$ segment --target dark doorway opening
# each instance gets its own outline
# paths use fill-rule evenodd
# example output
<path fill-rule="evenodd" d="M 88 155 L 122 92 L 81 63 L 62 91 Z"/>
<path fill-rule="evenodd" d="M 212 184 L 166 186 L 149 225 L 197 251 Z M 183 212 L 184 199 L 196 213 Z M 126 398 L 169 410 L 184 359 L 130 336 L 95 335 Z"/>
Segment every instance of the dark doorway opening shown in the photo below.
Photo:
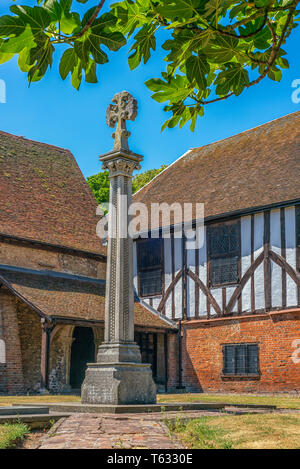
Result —
<path fill-rule="evenodd" d="M 135 332 L 135 340 L 139 346 L 141 351 L 142 363 L 150 363 L 151 365 L 154 382 L 157 378 L 157 334 L 153 333 L 149 333 Z"/>
<path fill-rule="evenodd" d="M 87 363 L 95 362 L 95 353 L 94 334 L 92 329 L 87 327 L 74 327 L 73 337 L 74 341 L 73 341 L 71 349 L 70 381 L 70 384 L 73 389 L 80 389 L 83 382 L 85 376 L 85 372 Z"/>

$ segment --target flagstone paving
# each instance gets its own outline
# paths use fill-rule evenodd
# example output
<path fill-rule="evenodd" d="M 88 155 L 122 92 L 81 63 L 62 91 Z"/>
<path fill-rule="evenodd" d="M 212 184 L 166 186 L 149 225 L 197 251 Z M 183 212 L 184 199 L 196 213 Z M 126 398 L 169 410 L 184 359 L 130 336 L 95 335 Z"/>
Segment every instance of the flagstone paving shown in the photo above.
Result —
<path fill-rule="evenodd" d="M 165 425 L 160 418 L 145 416 L 128 414 L 124 415 L 74 414 L 69 417 L 59 421 L 42 441 L 38 448 L 41 449 L 122 449 L 172 449 L 183 448 L 177 440 L 171 438 Z"/>
<path fill-rule="evenodd" d="M 22 444 L 24 449 L 145 449 L 180 449 L 184 448 L 175 438 L 170 436 L 168 429 L 164 422 L 166 418 L 169 420 L 198 418 L 201 416 L 222 416 L 225 412 L 209 411 L 185 411 L 181 412 L 166 412 L 138 414 L 113 414 L 75 413 L 58 421 L 47 434 L 35 442 Z M 226 407 L 226 413 L 231 414 L 246 414 L 269 413 L 269 411 L 261 409 L 239 409 L 232 407 Z"/>

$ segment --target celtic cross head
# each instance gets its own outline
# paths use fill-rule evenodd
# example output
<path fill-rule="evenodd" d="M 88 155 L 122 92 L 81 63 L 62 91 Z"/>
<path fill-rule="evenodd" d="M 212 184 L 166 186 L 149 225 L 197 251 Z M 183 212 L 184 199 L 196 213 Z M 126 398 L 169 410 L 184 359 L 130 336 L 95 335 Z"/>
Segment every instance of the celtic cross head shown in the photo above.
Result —
<path fill-rule="evenodd" d="M 137 115 L 137 101 L 129 92 L 123 91 L 118 93 L 113 97 L 112 102 L 116 104 L 110 104 L 107 109 L 106 120 L 107 125 L 113 129 L 117 123 L 116 131 L 111 135 L 115 139 L 114 146 L 114 150 L 121 150 L 119 149 L 129 150 L 128 141 L 129 136 L 131 135 L 129 131 L 127 131 L 126 124 L 126 120 L 130 120 L 134 121 Z"/>

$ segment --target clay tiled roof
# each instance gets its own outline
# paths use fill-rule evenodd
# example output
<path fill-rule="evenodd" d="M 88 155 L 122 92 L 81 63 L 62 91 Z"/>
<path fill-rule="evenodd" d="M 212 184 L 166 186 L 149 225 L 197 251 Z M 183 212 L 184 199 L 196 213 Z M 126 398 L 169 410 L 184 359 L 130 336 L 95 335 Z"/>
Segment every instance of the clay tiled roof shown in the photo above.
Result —
<path fill-rule="evenodd" d="M 134 202 L 141 202 L 146 204 L 167 202 L 169 205 L 175 202 L 184 203 L 205 203 L 205 217 L 213 217 L 235 211 L 284 202 L 300 198 L 300 112 L 296 112 L 263 125 L 228 138 L 202 147 L 192 149 L 161 173 L 148 184 L 134 195 Z"/>
<path fill-rule="evenodd" d="M 17 269 L 5 268 L 0 268 L 0 284 L 4 283 L 7 288 L 41 315 L 51 318 L 78 319 L 94 321 L 104 321 L 105 315 L 105 282 L 95 279 L 81 278 L 74 276 L 55 276 L 51 271 L 50 275 L 41 274 L 36 271 L 17 271 Z M 165 329 L 176 328 L 176 325 L 172 326 L 168 321 L 161 318 L 156 314 L 136 302 L 135 305 L 135 325 L 151 328 L 161 328 Z"/>
<path fill-rule="evenodd" d="M 106 253 L 100 241 L 96 234 L 96 225 L 99 220 L 95 212 L 97 204 L 72 154 L 64 149 L 36 142 L 2 132 L 0 132 L 0 196 L 1 200 L 0 217 L 0 233 L 98 253 Z"/>

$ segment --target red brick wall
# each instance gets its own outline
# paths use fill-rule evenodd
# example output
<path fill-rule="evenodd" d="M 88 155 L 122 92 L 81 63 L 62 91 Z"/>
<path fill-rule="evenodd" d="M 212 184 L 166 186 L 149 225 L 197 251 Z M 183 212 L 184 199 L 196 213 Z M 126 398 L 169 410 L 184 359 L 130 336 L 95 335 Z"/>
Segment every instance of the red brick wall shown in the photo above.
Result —
<path fill-rule="evenodd" d="M 296 339 L 300 339 L 300 310 L 288 313 L 254 316 L 245 318 L 204 321 L 192 321 L 183 325 L 184 330 L 183 345 L 183 382 L 187 389 L 208 392 L 260 392 L 264 393 L 283 392 L 300 392 L 300 363 L 293 363 L 292 356 L 295 351 L 295 343 L 293 349 L 293 343 Z M 222 377 L 223 358 L 222 353 L 222 344 L 230 344 L 233 343 L 259 343 L 259 357 L 260 375 L 259 379 Z"/>
<path fill-rule="evenodd" d="M 178 334 L 174 333 L 169 333 L 168 336 L 168 386 L 167 386 L 169 391 L 175 390 L 178 385 Z"/>
<path fill-rule="evenodd" d="M 2 312 L 3 330 L 3 339 L 5 340 L 6 350 L 6 382 L 7 392 L 10 394 L 15 394 L 24 392 L 24 382 L 22 362 L 21 348 L 18 324 L 16 302 L 16 298 L 2 287 L 0 294 L 0 308 Z"/>
<path fill-rule="evenodd" d="M 41 319 L 38 314 L 16 297 L 16 307 L 21 350 L 23 375 L 24 381 L 24 392 L 39 392 L 41 380 L 41 338 L 42 332 Z"/>

